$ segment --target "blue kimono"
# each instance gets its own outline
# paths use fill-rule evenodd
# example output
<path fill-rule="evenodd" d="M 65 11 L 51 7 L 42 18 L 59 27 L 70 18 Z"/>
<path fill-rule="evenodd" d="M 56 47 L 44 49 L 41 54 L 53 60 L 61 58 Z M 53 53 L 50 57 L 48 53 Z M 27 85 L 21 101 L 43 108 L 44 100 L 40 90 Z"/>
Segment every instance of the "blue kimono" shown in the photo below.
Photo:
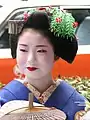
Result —
<path fill-rule="evenodd" d="M 67 117 L 67 120 L 74 120 L 75 113 L 78 111 L 83 110 L 84 110 L 85 106 L 79 106 L 79 102 L 85 102 L 85 98 L 82 96 L 73 88 L 64 81 L 62 81 L 55 90 L 49 98 L 44 104 L 45 106 L 50 107 L 56 107 L 56 108 L 61 110 L 66 113 Z M 0 104 L 1 106 L 7 102 L 13 100 L 28 100 L 28 93 L 31 92 L 29 89 L 20 82 L 16 80 L 14 80 L 12 81 L 3 88 L 0 92 Z M 40 103 L 36 97 L 34 97 L 34 102 Z"/>

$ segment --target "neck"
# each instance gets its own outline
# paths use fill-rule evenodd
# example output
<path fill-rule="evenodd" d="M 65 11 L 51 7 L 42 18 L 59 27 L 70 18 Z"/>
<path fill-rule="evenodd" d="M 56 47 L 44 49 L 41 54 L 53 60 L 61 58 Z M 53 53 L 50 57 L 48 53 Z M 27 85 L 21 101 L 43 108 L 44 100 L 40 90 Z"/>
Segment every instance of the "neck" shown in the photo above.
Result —
<path fill-rule="evenodd" d="M 38 79 L 34 79 L 28 78 L 26 76 L 25 81 L 26 81 L 30 83 L 32 85 L 41 93 L 42 93 L 47 89 L 50 87 L 51 84 L 52 86 L 53 82 L 51 74 L 49 74 L 43 77 Z"/>

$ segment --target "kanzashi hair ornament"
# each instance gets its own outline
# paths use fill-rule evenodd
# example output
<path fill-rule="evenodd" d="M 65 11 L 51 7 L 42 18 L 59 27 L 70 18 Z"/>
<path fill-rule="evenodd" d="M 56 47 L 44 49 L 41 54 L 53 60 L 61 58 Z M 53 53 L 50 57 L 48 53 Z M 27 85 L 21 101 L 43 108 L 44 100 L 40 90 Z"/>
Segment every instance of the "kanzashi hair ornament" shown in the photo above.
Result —
<path fill-rule="evenodd" d="M 64 37 L 68 38 L 66 39 L 71 38 L 72 41 L 72 39 L 75 35 L 76 27 L 77 29 L 78 24 L 75 20 L 71 14 L 72 13 L 68 13 L 64 11 L 59 9 L 60 8 L 55 8 L 49 7 L 47 8 L 35 8 L 28 10 L 30 11 L 25 12 L 23 17 L 25 22 L 26 20 L 27 22 L 27 20 L 31 13 L 38 11 L 39 13 L 39 11 L 44 12 L 46 12 L 50 19 L 50 26 L 49 30 L 54 33 L 55 36 L 57 37 L 61 37 L 66 38 Z"/>

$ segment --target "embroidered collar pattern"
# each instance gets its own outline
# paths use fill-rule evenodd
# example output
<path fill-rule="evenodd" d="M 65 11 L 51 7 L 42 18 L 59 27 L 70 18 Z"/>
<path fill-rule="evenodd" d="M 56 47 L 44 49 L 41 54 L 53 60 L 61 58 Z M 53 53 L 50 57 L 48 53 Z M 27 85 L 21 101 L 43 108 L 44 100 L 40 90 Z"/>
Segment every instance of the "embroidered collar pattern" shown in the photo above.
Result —
<path fill-rule="evenodd" d="M 60 84 L 60 80 L 58 80 L 54 82 L 55 83 L 51 85 L 46 91 L 41 94 L 36 88 L 27 82 L 22 83 L 34 94 L 34 95 L 39 101 L 41 104 L 44 104 L 52 94 L 58 86 Z"/>

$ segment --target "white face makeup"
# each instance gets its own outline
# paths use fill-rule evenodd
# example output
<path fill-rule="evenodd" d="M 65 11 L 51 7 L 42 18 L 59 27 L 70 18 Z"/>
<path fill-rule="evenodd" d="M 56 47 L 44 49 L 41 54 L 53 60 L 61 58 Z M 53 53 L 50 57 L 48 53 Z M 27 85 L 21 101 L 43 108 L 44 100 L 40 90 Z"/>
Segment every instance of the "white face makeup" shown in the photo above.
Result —
<path fill-rule="evenodd" d="M 49 43 L 48 39 L 41 35 L 40 33 L 30 29 L 28 30 L 23 32 L 21 36 L 20 35 L 18 44 L 17 49 L 17 63 L 21 72 L 21 73 L 25 74 L 28 78 L 34 79 L 38 79 L 45 76 L 49 73 L 51 72 L 53 66 L 54 60 L 54 53 L 52 45 Z"/>

